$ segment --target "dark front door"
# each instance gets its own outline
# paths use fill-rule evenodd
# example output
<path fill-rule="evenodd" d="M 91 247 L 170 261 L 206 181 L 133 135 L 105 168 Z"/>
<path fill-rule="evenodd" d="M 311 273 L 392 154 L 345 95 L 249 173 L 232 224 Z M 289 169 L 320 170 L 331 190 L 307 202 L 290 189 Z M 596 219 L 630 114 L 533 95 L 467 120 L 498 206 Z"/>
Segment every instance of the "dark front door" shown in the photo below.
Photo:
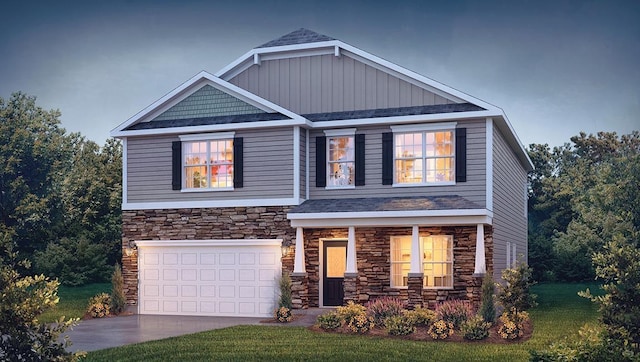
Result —
<path fill-rule="evenodd" d="M 346 269 L 346 251 L 347 241 L 325 241 L 323 244 L 324 265 L 323 270 L 323 306 L 339 306 L 343 304 L 344 291 L 343 287 L 344 273 Z"/>

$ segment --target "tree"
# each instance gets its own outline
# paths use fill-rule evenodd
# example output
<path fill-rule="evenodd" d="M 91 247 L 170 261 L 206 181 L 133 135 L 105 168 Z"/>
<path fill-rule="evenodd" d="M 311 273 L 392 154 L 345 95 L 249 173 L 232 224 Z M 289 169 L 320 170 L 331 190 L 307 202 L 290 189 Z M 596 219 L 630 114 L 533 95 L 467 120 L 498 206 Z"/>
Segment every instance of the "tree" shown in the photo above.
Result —
<path fill-rule="evenodd" d="M 63 316 L 55 324 L 41 324 L 37 319 L 40 314 L 56 305 L 59 299 L 57 295 L 58 282 L 41 275 L 24 277 L 19 274 L 16 267 L 28 268 L 30 264 L 26 261 L 18 262 L 12 239 L 12 232 L 0 225 L 0 360 L 7 361 L 38 361 L 43 360 L 74 361 L 79 359 L 84 353 L 70 353 L 65 350 L 71 344 L 67 337 L 59 343 L 60 336 L 69 328 L 76 324 L 77 320 L 65 320 Z"/>
<path fill-rule="evenodd" d="M 62 207 L 60 200 L 60 181 L 66 169 L 65 161 L 69 159 L 70 151 L 64 129 L 59 127 L 60 112 L 56 110 L 46 111 L 35 105 L 35 97 L 30 97 L 22 93 L 14 93 L 8 101 L 0 98 L 0 224 L 14 231 L 18 250 L 25 253 L 27 257 L 35 250 L 43 247 L 61 231 Z"/>

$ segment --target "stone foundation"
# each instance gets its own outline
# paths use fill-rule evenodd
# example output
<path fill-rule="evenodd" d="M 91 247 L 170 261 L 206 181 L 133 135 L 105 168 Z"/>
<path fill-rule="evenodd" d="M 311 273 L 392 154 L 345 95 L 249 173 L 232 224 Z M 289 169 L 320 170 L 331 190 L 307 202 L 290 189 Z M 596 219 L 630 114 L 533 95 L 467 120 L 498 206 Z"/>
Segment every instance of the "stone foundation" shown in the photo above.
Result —
<path fill-rule="evenodd" d="M 291 207 L 273 206 L 267 207 L 244 207 L 222 208 L 149 210 L 122 211 L 122 238 L 123 252 L 129 241 L 150 240 L 200 240 L 223 239 L 283 239 L 283 245 L 290 245 L 295 242 L 295 229 L 291 228 L 286 216 Z M 123 253 L 122 265 L 124 280 L 124 291 L 129 305 L 136 305 L 138 298 L 138 274 L 137 253 L 128 257 Z M 287 256 L 293 266 L 293 260 L 290 252 Z M 283 260 L 283 265 L 287 264 L 289 260 Z"/>
<path fill-rule="evenodd" d="M 351 274 L 345 273 L 343 285 L 344 293 L 343 299 L 343 303 L 346 304 L 350 301 L 359 302 L 358 274 L 356 273 Z"/>

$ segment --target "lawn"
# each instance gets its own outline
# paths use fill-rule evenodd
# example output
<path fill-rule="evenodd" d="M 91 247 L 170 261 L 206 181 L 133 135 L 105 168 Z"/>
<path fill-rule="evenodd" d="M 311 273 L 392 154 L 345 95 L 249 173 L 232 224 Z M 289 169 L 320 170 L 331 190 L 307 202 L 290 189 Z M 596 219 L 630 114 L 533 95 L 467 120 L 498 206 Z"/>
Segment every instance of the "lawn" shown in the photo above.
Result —
<path fill-rule="evenodd" d="M 60 316 L 64 316 L 68 318 L 82 318 L 86 310 L 89 299 L 97 294 L 104 292 L 110 293 L 111 289 L 111 283 L 100 283 L 96 284 L 91 284 L 80 287 L 72 287 L 60 286 L 58 292 L 60 300 L 55 308 L 42 314 L 39 319 L 42 322 L 52 322 L 57 320 Z"/>
<path fill-rule="evenodd" d="M 459 361 L 463 360 L 486 361 L 528 361 L 528 350 L 545 348 L 551 342 L 573 334 L 585 323 L 596 321 L 597 309 L 587 300 L 579 297 L 576 293 L 588 287 L 597 291 L 595 285 L 579 284 L 545 284 L 534 287 L 534 293 L 538 294 L 539 306 L 530 311 L 535 330 L 532 338 L 526 342 L 507 344 L 432 342 L 412 341 L 387 338 L 314 332 L 302 327 L 262 326 L 241 326 L 93 352 L 88 355 L 87 361 L 115 361 L 220 360 L 321 360 L 325 361 L 426 360 Z"/>

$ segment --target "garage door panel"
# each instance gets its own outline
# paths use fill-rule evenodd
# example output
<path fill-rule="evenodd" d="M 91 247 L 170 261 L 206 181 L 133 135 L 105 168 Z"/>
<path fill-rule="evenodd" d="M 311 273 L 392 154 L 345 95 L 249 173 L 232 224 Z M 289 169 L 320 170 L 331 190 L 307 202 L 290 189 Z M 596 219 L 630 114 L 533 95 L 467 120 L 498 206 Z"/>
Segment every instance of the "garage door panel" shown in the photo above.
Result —
<path fill-rule="evenodd" d="M 256 245 L 247 245 L 244 240 L 237 241 L 239 245 L 230 245 L 228 240 L 222 241 L 224 245 L 219 246 L 213 241 L 206 241 L 204 246 L 198 245 L 198 241 L 154 242 L 139 242 L 138 249 L 140 272 L 140 295 L 139 312 L 145 314 L 214 315 L 258 316 L 263 317 L 271 316 L 275 307 L 277 296 L 277 277 L 281 274 L 280 253 L 280 242 L 269 241 L 269 245 L 261 245 L 261 241 L 253 241 Z"/>

